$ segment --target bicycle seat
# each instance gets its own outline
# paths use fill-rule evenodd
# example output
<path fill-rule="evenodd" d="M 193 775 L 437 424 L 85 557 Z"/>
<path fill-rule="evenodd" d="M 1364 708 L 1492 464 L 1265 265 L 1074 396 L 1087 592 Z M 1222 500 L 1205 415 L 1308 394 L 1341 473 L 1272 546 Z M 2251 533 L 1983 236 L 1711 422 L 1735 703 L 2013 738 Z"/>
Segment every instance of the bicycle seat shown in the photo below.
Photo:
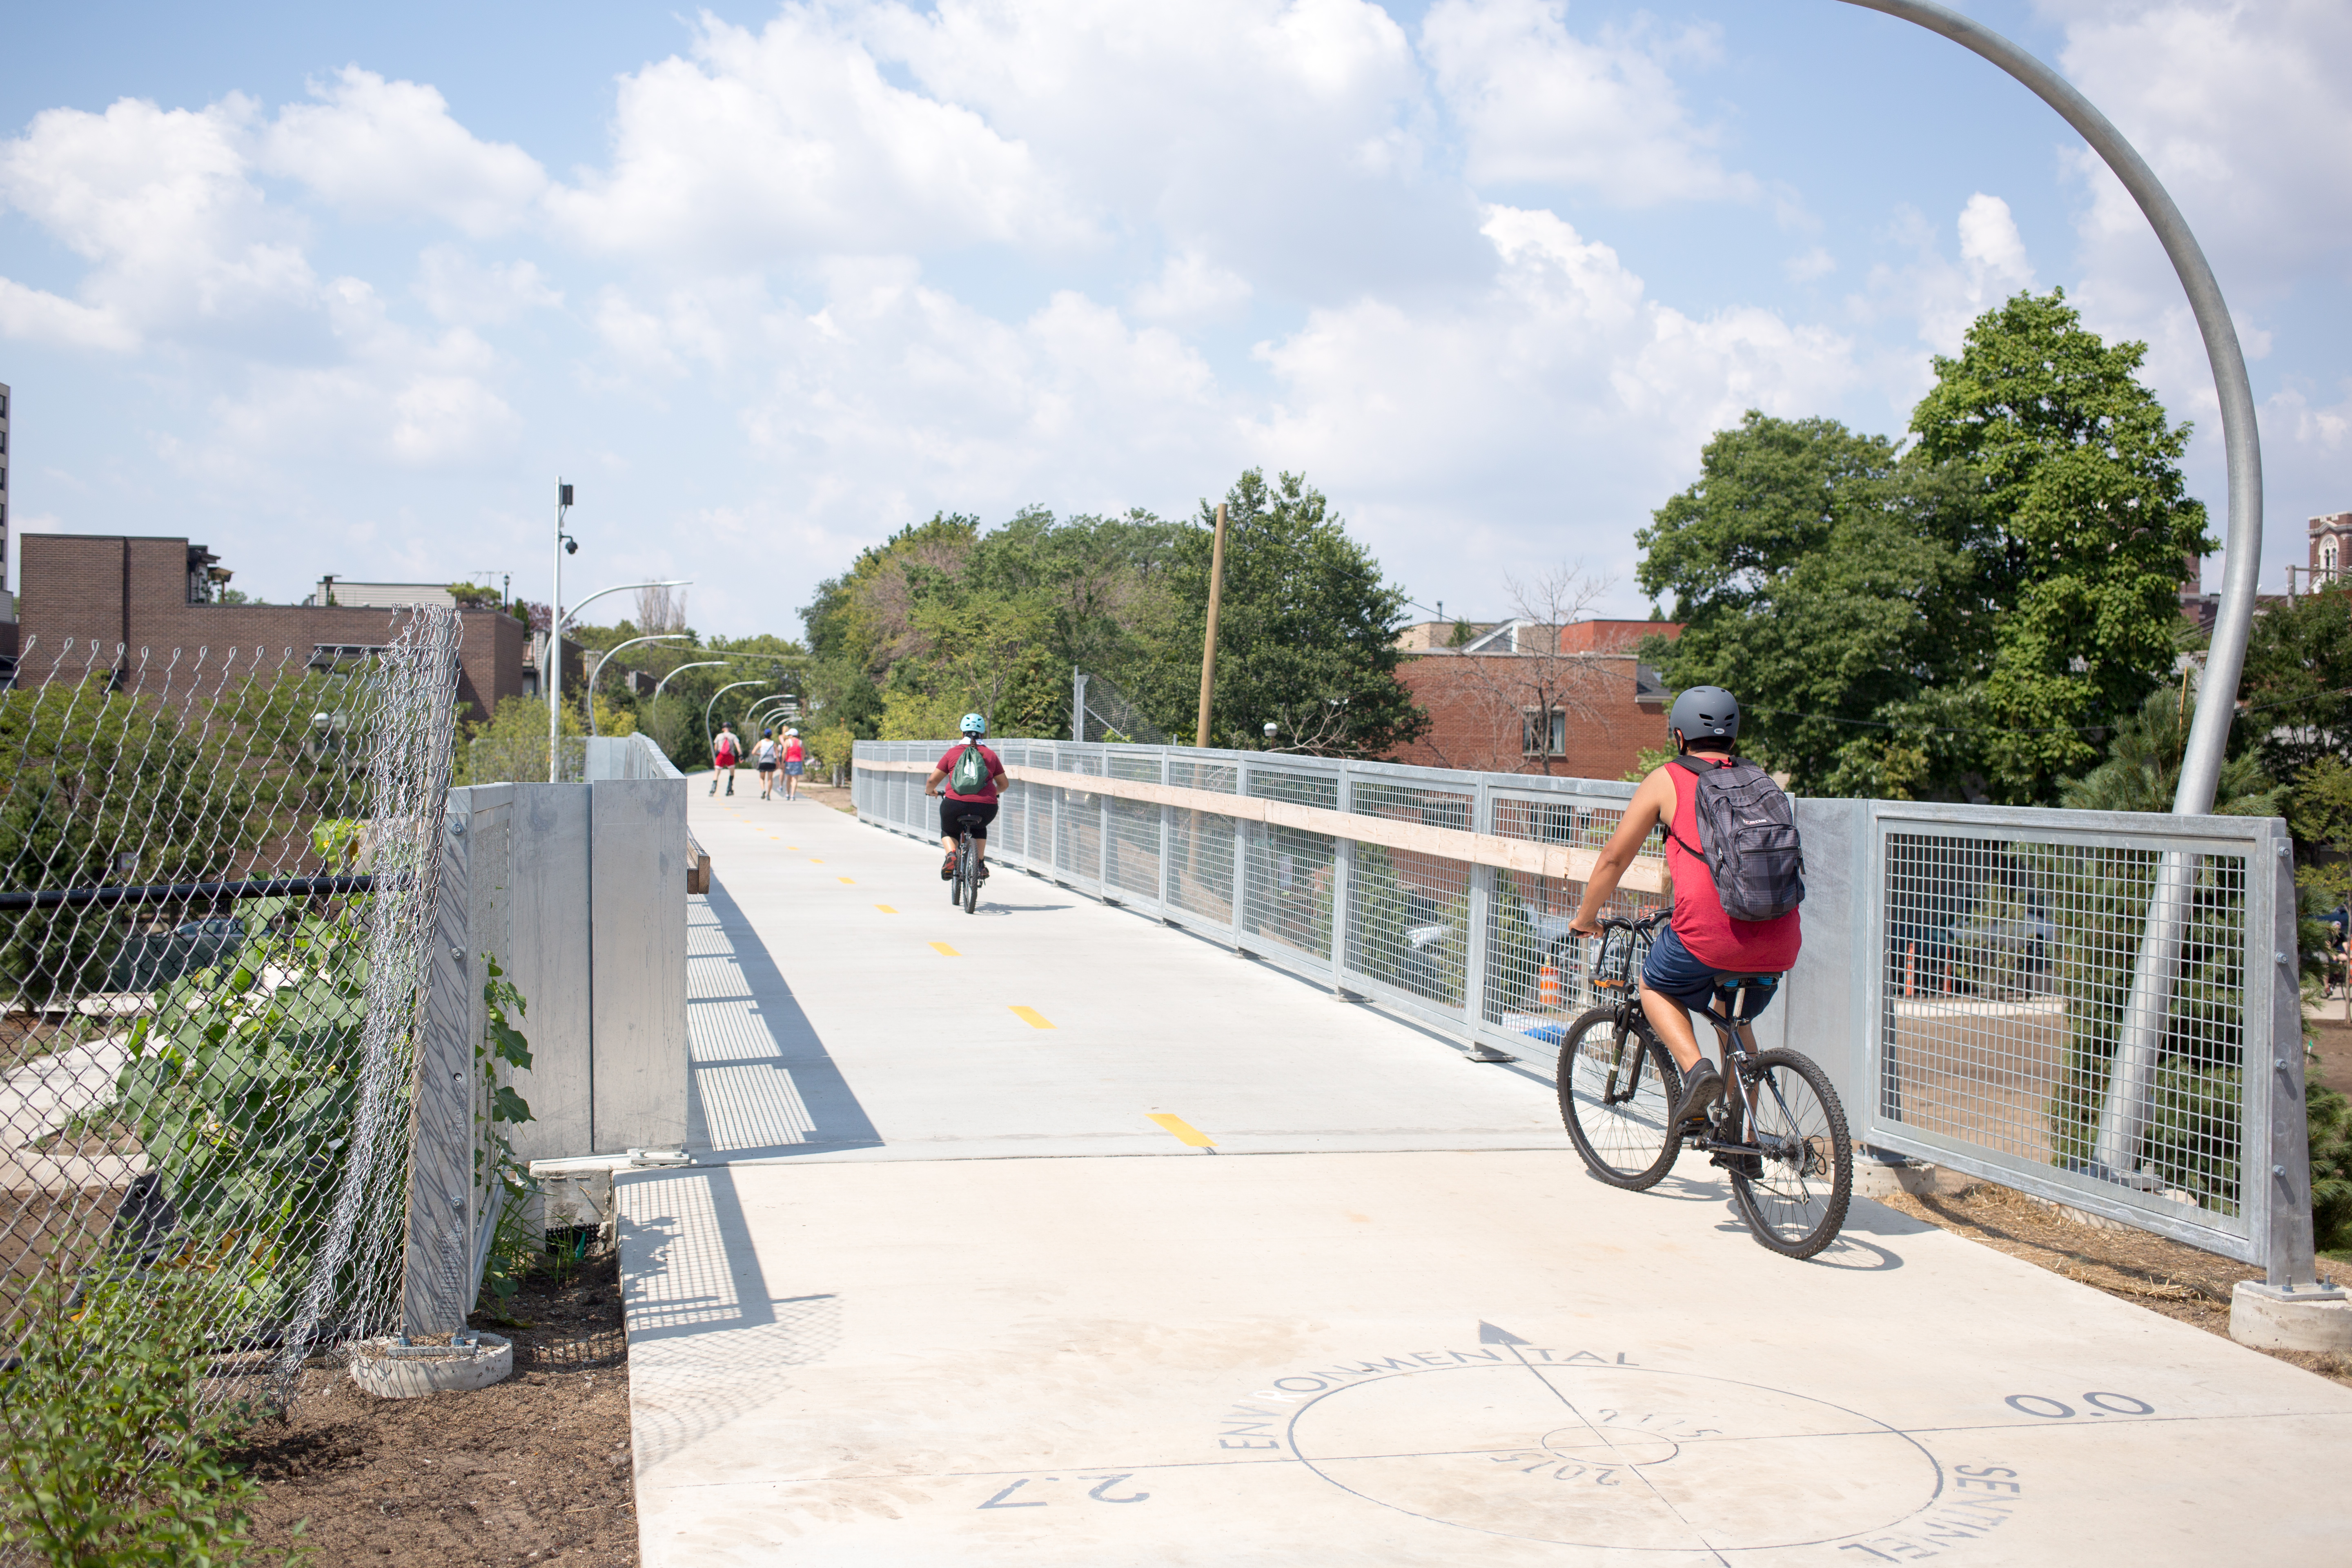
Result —
<path fill-rule="evenodd" d="M 1756 974 L 1716 973 L 1712 978 L 1717 990 L 1736 990 L 1749 987 L 1760 989 L 1772 989 L 1780 984 L 1785 972 Z"/>

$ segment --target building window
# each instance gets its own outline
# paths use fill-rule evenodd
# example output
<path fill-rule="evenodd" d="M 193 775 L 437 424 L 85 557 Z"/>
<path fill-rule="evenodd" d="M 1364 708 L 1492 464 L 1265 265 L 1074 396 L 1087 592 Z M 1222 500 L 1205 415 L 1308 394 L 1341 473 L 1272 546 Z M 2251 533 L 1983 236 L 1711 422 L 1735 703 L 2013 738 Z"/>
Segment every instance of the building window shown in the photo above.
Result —
<path fill-rule="evenodd" d="M 1549 710 L 1548 726 L 1537 709 L 1523 710 L 1523 753 L 1530 755 L 1565 755 L 1565 711 L 1559 709 Z"/>
<path fill-rule="evenodd" d="M 332 671 L 362 664 L 389 651 L 387 647 L 379 645 L 315 645 L 308 667 L 314 670 Z"/>
<path fill-rule="evenodd" d="M 2320 569 L 2326 573 L 2333 573 L 2336 568 L 2338 560 L 2336 542 L 2331 540 L 2323 543 L 2320 552 Z"/>

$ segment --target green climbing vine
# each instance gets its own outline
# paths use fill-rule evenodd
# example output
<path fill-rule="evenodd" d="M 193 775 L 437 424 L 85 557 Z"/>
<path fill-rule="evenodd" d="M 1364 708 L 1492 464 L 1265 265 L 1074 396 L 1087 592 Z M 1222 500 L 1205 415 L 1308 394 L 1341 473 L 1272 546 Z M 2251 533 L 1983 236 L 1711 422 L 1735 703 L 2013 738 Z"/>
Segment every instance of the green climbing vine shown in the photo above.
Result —
<path fill-rule="evenodd" d="M 539 1190 L 527 1162 L 518 1155 L 503 1128 L 534 1120 L 527 1100 L 508 1083 L 500 1081 L 500 1068 L 529 1069 L 533 1059 L 528 1040 L 518 1026 L 526 1015 L 527 1002 L 491 954 L 484 953 L 486 1029 L 475 1053 L 485 1088 L 486 1125 L 475 1149 L 477 1188 L 496 1193 L 501 1207 L 479 1287 L 483 1294 L 500 1306 L 514 1295 L 542 1239 L 532 1233 L 530 1200 Z"/>

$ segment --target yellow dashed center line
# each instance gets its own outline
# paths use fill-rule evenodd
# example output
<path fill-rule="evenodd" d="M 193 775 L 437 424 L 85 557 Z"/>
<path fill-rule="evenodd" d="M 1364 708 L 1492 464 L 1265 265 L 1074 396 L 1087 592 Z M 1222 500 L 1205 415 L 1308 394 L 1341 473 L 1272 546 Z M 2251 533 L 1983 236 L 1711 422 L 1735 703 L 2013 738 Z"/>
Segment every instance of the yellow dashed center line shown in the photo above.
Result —
<path fill-rule="evenodd" d="M 845 877 L 836 879 L 845 885 L 854 885 L 853 879 Z"/>
<path fill-rule="evenodd" d="M 1171 1114 L 1153 1113 L 1147 1118 L 1187 1146 L 1206 1149 L 1214 1147 L 1214 1142 L 1181 1119 Z"/>
<path fill-rule="evenodd" d="M 887 914 L 895 914 L 898 912 L 896 909 L 890 906 L 882 904 L 877 904 L 874 906 L 877 911 Z"/>
<path fill-rule="evenodd" d="M 952 957 L 961 956 L 957 951 L 950 945 L 942 942 L 933 942 L 929 945 L 941 955 Z"/>
<path fill-rule="evenodd" d="M 824 863 L 823 859 L 813 858 L 809 863 L 813 865 L 821 865 Z"/>
<path fill-rule="evenodd" d="M 1009 1010 L 1035 1028 L 1051 1029 L 1056 1026 L 1033 1008 L 1022 1005 L 1012 1005 Z"/>

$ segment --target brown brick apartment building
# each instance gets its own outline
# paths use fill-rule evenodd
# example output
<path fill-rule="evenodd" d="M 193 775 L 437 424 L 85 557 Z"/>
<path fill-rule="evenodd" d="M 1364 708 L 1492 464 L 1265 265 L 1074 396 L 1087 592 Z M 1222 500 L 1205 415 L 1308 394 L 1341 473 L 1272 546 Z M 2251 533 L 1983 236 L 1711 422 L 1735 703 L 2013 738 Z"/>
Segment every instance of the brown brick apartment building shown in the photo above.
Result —
<path fill-rule="evenodd" d="M 1632 650 L 1645 636 L 1678 637 L 1681 625 L 1646 621 L 1586 621 L 1554 626 L 1517 621 L 1496 626 L 1458 648 L 1427 647 L 1411 651 L 1397 672 L 1432 720 L 1423 739 L 1396 753 L 1398 762 L 1463 769 L 1616 779 L 1635 766 L 1643 751 L 1664 745 L 1666 691 Z"/>
<path fill-rule="evenodd" d="M 152 683 L 161 689 L 163 662 L 176 649 L 185 660 L 203 647 L 222 658 L 230 649 L 264 649 L 267 660 L 291 654 L 320 667 L 390 640 L 396 613 L 373 607 L 217 604 L 217 590 L 229 577 L 211 551 L 180 537 L 28 534 L 21 542 L 19 595 L 20 686 L 44 681 L 70 640 L 77 654 L 93 641 L 101 647 L 100 666 L 114 664 L 117 647 L 127 647 L 130 689 L 139 690 L 142 663 L 153 666 Z M 485 718 L 499 701 L 521 694 L 525 630 L 520 622 L 498 610 L 463 610 L 458 696 L 472 719 Z M 88 664 L 70 657 L 68 667 L 78 675 Z"/>

